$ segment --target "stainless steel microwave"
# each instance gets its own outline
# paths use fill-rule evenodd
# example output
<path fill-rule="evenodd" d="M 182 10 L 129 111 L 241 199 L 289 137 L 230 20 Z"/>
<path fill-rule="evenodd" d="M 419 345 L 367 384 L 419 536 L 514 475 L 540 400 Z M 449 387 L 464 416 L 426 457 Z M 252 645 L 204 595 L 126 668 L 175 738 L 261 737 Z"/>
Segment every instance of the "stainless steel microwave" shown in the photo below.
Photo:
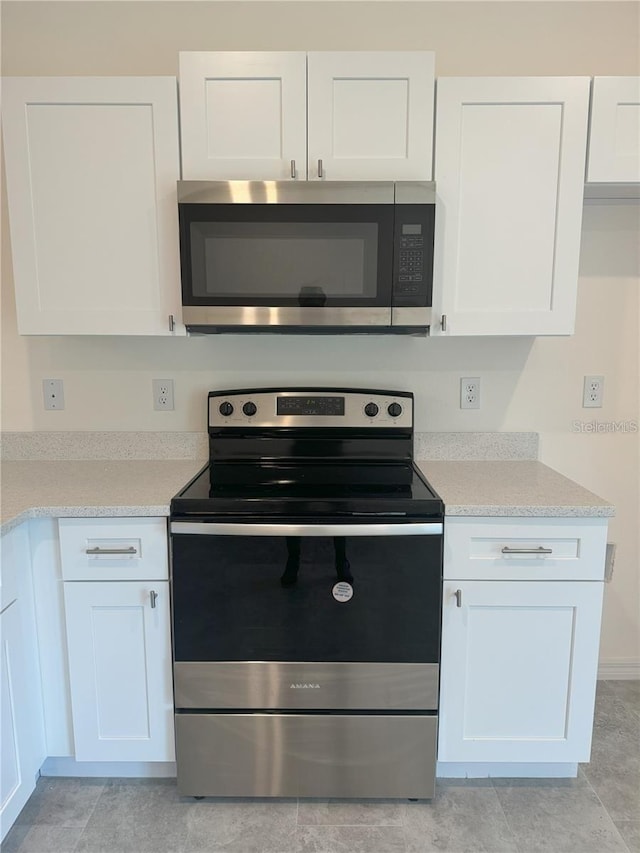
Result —
<path fill-rule="evenodd" d="M 235 332 L 364 333 L 388 332 L 425 334 L 431 321 L 435 208 L 435 184 L 420 182 L 178 182 L 183 319 L 189 333 Z"/>

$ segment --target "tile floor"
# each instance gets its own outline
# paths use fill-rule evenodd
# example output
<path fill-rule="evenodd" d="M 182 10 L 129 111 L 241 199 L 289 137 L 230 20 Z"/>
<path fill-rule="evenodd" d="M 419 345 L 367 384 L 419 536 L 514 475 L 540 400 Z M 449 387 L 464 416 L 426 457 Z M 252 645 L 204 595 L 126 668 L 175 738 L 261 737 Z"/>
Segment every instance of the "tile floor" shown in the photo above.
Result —
<path fill-rule="evenodd" d="M 453 853 L 593 853 L 640 851 L 640 681 L 599 682 L 592 762 L 581 767 L 577 780 L 441 780 L 434 800 L 412 803 L 404 801 L 227 800 L 179 798 L 173 780 L 91 779 L 42 778 L 1 848 L 4 853 L 236 853 L 422 853 L 447 850 Z"/>

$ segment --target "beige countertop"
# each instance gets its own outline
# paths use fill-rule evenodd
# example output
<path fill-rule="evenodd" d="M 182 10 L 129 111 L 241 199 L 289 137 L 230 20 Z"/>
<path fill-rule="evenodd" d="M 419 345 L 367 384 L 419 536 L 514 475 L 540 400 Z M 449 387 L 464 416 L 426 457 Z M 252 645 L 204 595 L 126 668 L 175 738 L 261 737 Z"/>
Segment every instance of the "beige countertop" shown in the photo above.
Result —
<path fill-rule="evenodd" d="M 3 462 L 1 468 L 0 532 L 4 533 L 26 518 L 43 517 L 84 517 L 161 516 L 168 515 L 170 499 L 197 473 L 206 460 L 58 460 L 54 461 L 19 461 Z"/>
<path fill-rule="evenodd" d="M 24 519 L 36 517 L 168 516 L 170 500 L 203 465 L 205 460 L 61 460 L 57 461 L 19 461 L 3 462 L 1 472 L 0 532 L 5 533 Z M 614 506 L 538 461 L 427 461 L 418 464 L 444 501 L 447 515 L 478 516 L 546 516 L 589 517 L 614 515 Z"/>
<path fill-rule="evenodd" d="M 471 516 L 606 517 L 615 515 L 614 506 L 556 471 L 537 461 L 418 461 L 418 465 L 444 502 L 447 516 Z"/>

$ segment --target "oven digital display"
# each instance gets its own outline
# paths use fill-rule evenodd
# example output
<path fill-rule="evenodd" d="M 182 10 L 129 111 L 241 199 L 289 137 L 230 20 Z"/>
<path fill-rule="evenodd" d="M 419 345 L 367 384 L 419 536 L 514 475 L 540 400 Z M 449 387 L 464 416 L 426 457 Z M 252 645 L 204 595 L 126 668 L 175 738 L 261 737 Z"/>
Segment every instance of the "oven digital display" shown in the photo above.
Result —
<path fill-rule="evenodd" d="M 277 397 L 277 415 L 345 416 L 345 398 L 341 396 L 312 397 L 306 396 Z"/>

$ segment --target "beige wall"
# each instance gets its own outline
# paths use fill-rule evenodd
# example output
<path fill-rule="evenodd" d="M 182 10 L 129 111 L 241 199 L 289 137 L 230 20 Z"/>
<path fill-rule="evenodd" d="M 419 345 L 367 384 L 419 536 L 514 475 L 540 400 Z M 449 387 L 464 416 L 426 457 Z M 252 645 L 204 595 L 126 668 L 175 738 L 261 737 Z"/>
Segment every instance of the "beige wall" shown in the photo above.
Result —
<path fill-rule="evenodd" d="M 6 430 L 97 429 L 204 430 L 204 397 L 209 388 L 301 382 L 399 387 L 416 392 L 418 430 L 534 430 L 541 434 L 541 459 L 616 504 L 619 512 L 611 524 L 610 538 L 619 544 L 614 582 L 607 587 L 601 659 L 608 661 L 639 661 L 640 445 L 637 433 L 575 433 L 573 421 L 630 421 L 639 418 L 639 207 L 627 204 L 585 205 L 576 335 L 568 338 L 509 339 L 295 338 L 272 336 L 176 339 L 124 338 L 26 338 L 17 336 L 5 198 L 2 194 L 2 421 Z M 6 75 L 175 74 L 179 49 L 435 49 L 438 75 L 499 75 L 640 74 L 640 5 L 633 3 L 399 3 L 11 3 L 2 7 L 2 70 Z M 151 377 L 175 379 L 176 412 L 156 413 L 151 406 Z M 586 374 L 605 374 L 605 406 L 600 410 L 581 409 L 582 378 Z M 458 407 L 459 376 L 482 376 L 482 409 L 462 412 Z M 65 411 L 43 412 L 40 381 L 47 376 L 65 380 Z"/>

